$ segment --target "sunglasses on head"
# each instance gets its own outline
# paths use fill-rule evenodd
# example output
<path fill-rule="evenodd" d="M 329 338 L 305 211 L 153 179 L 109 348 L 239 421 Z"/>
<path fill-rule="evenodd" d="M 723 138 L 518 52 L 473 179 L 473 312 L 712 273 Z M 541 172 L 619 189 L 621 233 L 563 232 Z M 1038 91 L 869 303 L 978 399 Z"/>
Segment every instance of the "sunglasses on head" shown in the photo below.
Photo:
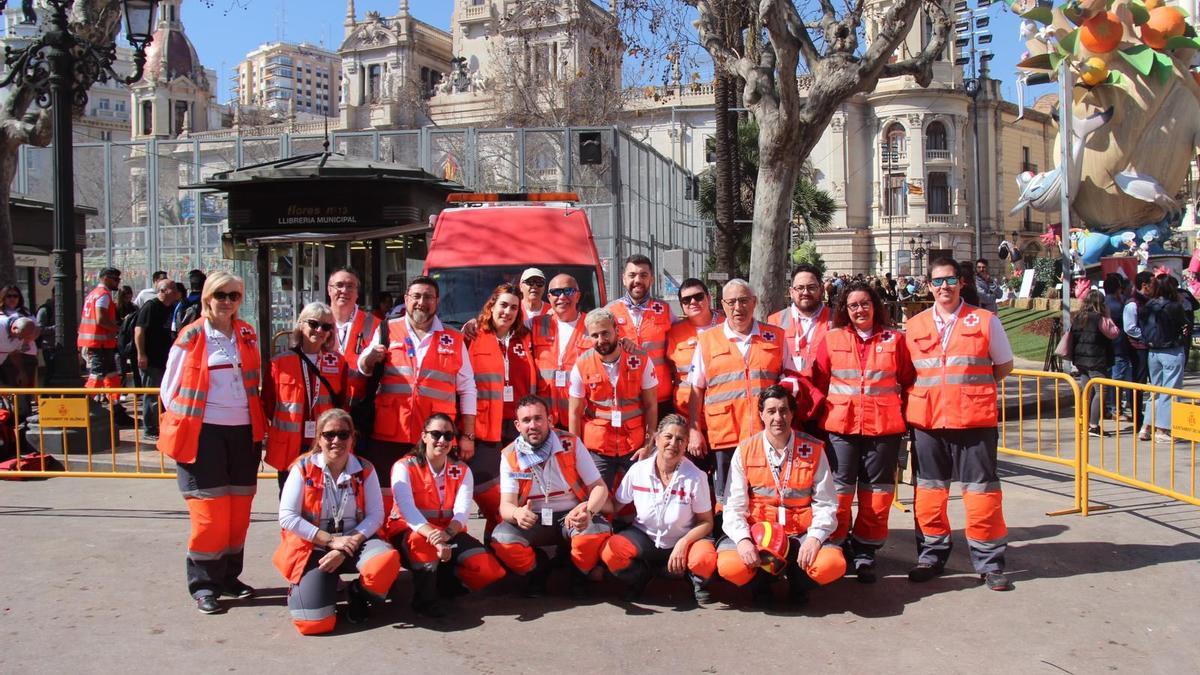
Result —
<path fill-rule="evenodd" d="M 454 439 L 456 436 L 455 432 L 451 431 L 430 430 L 426 430 L 426 433 L 435 441 L 445 440 L 448 441 Z"/>
<path fill-rule="evenodd" d="M 556 297 L 563 296 L 571 297 L 578 293 L 578 289 L 574 288 L 558 288 L 554 289 L 549 289 L 548 293 L 552 296 Z"/>
<path fill-rule="evenodd" d="M 953 287 L 958 285 L 959 279 L 957 276 L 950 276 L 946 277 L 931 278 L 930 282 L 933 287 L 940 287 L 944 284 L 948 286 Z"/>
<path fill-rule="evenodd" d="M 330 332 L 334 330 L 335 326 L 331 323 L 324 323 L 307 318 L 306 323 L 311 330 L 320 330 L 326 332 Z"/>
<path fill-rule="evenodd" d="M 241 300 L 243 294 L 239 291 L 214 291 L 212 295 L 213 298 L 218 301 L 224 301 L 237 302 Z"/>
<path fill-rule="evenodd" d="M 693 295 L 683 296 L 680 298 L 681 304 L 688 305 L 688 304 L 699 303 L 703 302 L 706 295 L 705 293 L 698 293 Z"/>
<path fill-rule="evenodd" d="M 322 438 L 328 441 L 339 440 L 345 441 L 351 437 L 352 433 L 351 431 L 342 429 L 344 430 L 328 430 L 321 433 Z"/>

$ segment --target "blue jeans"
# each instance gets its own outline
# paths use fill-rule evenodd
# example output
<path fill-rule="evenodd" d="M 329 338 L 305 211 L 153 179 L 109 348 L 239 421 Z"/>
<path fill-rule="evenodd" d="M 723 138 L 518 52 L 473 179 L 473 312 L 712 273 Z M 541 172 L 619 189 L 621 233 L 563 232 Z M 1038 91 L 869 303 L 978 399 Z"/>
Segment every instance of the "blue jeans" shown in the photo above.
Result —
<path fill-rule="evenodd" d="M 1133 364 L 1129 356 L 1115 354 L 1111 370 L 1111 379 L 1128 382 L 1132 380 L 1133 374 Z M 1118 406 L 1115 399 L 1118 389 L 1110 387 L 1106 395 L 1106 407 L 1110 410 L 1114 411 L 1118 409 L 1131 409 L 1130 400 L 1131 392 L 1123 389 L 1120 393 L 1121 400 Z"/>
<path fill-rule="evenodd" d="M 1148 360 L 1151 385 L 1167 388 L 1178 389 L 1182 386 L 1185 361 L 1185 349 L 1181 346 L 1173 348 L 1148 351 Z M 1167 430 L 1171 429 L 1171 409 L 1172 397 L 1166 394 L 1156 394 L 1147 397 L 1145 416 L 1145 425 L 1151 422 L 1151 412 L 1150 405 L 1154 406 L 1154 416 L 1153 421 L 1156 428 Z"/>

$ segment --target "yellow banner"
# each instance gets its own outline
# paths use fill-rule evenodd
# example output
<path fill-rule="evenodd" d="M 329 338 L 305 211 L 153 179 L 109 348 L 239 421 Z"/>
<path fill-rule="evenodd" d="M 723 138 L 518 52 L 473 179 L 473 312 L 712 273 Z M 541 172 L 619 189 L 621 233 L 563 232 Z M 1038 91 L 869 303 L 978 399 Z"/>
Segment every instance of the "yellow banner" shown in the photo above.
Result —
<path fill-rule="evenodd" d="M 86 398 L 74 397 L 76 398 L 39 398 L 39 422 L 42 427 L 76 427 L 83 428 L 88 426 L 88 402 Z"/>
<path fill-rule="evenodd" d="M 1172 406 L 1172 435 L 1177 439 L 1183 439 L 1195 442 L 1200 442 L 1200 405 L 1173 401 Z"/>

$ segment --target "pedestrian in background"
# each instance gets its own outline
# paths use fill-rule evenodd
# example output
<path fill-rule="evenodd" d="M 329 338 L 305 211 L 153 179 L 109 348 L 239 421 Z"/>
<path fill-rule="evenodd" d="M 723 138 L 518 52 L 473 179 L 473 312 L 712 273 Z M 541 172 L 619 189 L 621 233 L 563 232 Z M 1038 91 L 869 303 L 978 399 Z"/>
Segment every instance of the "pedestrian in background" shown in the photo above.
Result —
<path fill-rule="evenodd" d="M 171 321 L 173 309 L 179 298 L 175 282 L 164 277 L 155 282 L 157 296 L 143 302 L 137 313 L 134 325 L 134 341 L 136 349 L 136 363 L 141 375 L 141 387 L 160 387 L 173 339 Z M 159 432 L 158 396 L 142 395 L 143 439 L 156 442 Z"/>
<path fill-rule="evenodd" d="M 1149 380 L 1148 349 L 1141 332 L 1145 321 L 1146 305 L 1150 299 L 1148 295 L 1152 289 L 1153 275 L 1147 271 L 1141 271 L 1135 276 L 1132 292 L 1127 299 L 1122 312 L 1122 327 L 1130 346 L 1132 373 L 1130 381 L 1136 384 L 1146 384 Z M 1142 418 L 1144 394 L 1134 389 L 1131 393 L 1131 409 L 1132 419 L 1137 427 L 1145 427 L 1146 421 Z"/>
<path fill-rule="evenodd" d="M 165 271 L 159 270 L 153 273 L 150 287 L 140 290 L 133 300 L 134 305 L 140 308 L 145 302 L 158 296 L 158 282 L 169 277 Z"/>
<path fill-rule="evenodd" d="M 1181 301 L 1176 280 L 1168 275 L 1158 275 L 1150 284 L 1149 299 L 1145 306 L 1145 320 L 1142 326 L 1142 337 L 1147 346 L 1149 383 L 1154 386 L 1172 389 L 1179 389 L 1183 382 L 1185 342 L 1189 337 L 1190 327 L 1187 323 L 1186 311 Z M 1171 443 L 1171 395 L 1159 393 L 1147 397 L 1143 428 L 1139 434 L 1139 440 L 1150 440 L 1152 431 L 1156 442 Z"/>
<path fill-rule="evenodd" d="M 1110 375 L 1111 379 L 1127 382 L 1131 381 L 1133 373 L 1131 347 L 1123 325 L 1124 318 L 1123 309 L 1128 296 L 1129 280 L 1116 272 L 1107 274 L 1103 282 L 1104 302 L 1109 318 L 1118 329 L 1118 334 L 1112 341 L 1112 362 Z M 1106 398 L 1105 413 L 1114 419 L 1129 419 L 1130 391 L 1113 388 Z"/>
<path fill-rule="evenodd" d="M 1079 371 L 1080 387 L 1082 392 L 1091 379 L 1110 377 L 1114 354 L 1114 339 L 1119 337 L 1119 329 L 1109 316 L 1104 296 L 1097 290 L 1092 290 L 1083 299 L 1080 309 L 1071 317 L 1071 326 L 1068 339 L 1069 359 Z M 1089 408 L 1088 425 L 1088 435 L 1098 437 L 1103 436 L 1099 422 L 1101 410 L 1100 386 L 1093 391 Z"/>

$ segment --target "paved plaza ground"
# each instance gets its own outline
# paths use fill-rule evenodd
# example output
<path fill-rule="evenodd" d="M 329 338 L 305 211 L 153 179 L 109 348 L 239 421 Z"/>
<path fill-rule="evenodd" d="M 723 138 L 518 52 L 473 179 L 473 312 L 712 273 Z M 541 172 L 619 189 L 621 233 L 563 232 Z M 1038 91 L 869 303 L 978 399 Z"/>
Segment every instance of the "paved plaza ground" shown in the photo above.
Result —
<path fill-rule="evenodd" d="M 596 585 L 592 597 L 580 602 L 558 595 L 536 601 L 519 597 L 510 582 L 456 602 L 453 619 L 419 621 L 408 608 L 409 582 L 402 576 L 393 600 L 361 628 L 343 623 L 334 635 L 303 638 L 292 629 L 284 603 L 285 586 L 268 559 L 278 539 L 274 481 L 261 480 L 248 542 L 245 581 L 261 589 L 260 598 L 231 604 L 226 615 L 201 616 L 186 593 L 183 576 L 187 517 L 173 481 L 59 478 L 43 482 L 0 482 L 0 567 L 4 572 L 0 595 L 0 672 L 153 672 L 157 673 L 282 672 L 798 672 L 1096 673 L 1104 671 L 1195 672 L 1200 661 L 1196 605 L 1200 592 L 1200 510 L 1116 485 L 1095 484 L 1092 500 L 1116 507 L 1086 519 L 1076 515 L 1049 517 L 1044 512 L 1070 506 L 1071 478 L 1046 463 L 1004 460 L 1005 504 L 1012 542 L 1008 561 L 1016 590 L 1002 594 L 981 588 L 966 559 L 960 501 L 951 502 L 957 547 L 946 576 L 923 585 L 910 584 L 904 576 L 914 557 L 910 514 L 893 510 L 892 535 L 881 557 L 881 581 L 869 587 L 847 578 L 814 594 L 811 605 L 797 613 L 748 609 L 736 593 L 717 594 L 738 603 L 689 610 L 684 585 L 656 581 L 642 603 L 624 603 L 615 584 Z"/>

